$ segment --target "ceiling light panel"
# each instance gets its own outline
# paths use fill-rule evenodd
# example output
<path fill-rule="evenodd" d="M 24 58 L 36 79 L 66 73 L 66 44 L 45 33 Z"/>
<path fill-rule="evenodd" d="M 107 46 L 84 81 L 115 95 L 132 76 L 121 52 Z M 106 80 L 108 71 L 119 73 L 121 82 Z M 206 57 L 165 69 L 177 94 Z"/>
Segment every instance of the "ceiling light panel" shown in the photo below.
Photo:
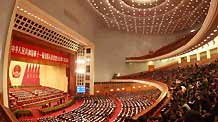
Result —
<path fill-rule="evenodd" d="M 103 24 L 109 28 L 128 32 L 132 32 L 146 34 L 163 34 L 174 33 L 183 31 L 190 30 L 203 23 L 208 11 L 210 4 L 210 0 L 88 0 L 91 6 L 95 9 L 98 14 L 102 16 Z"/>

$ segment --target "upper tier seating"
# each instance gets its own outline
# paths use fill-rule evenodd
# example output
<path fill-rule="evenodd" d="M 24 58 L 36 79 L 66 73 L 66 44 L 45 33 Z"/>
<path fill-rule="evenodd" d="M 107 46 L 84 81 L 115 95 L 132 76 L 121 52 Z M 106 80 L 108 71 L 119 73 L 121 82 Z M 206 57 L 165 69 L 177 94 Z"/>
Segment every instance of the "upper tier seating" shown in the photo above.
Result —
<path fill-rule="evenodd" d="M 194 114 L 198 114 L 198 118 L 195 118 L 195 122 L 199 119 L 201 121 L 208 122 L 212 122 L 216 115 L 217 119 L 218 117 L 218 76 L 218 62 L 216 61 L 209 64 L 198 66 L 197 64 L 183 68 L 179 68 L 167 71 L 163 74 L 166 76 L 160 75 L 156 75 L 158 74 L 162 74 L 158 72 L 155 73 L 153 78 L 158 79 L 163 78 L 165 81 L 170 80 L 172 81 L 172 96 L 171 101 L 162 111 L 163 119 L 167 119 L 172 121 L 176 121 L 183 120 L 187 121 L 187 119 L 194 119 Z M 191 111 L 187 109 L 191 109 L 193 111 Z M 190 115 L 193 114 L 193 116 Z"/>
<path fill-rule="evenodd" d="M 133 77 L 138 78 L 144 78 L 151 79 L 164 82 L 169 84 L 171 91 L 172 97 L 169 104 L 168 104 L 162 109 L 161 114 L 162 116 L 159 121 L 183 121 L 188 122 L 188 119 L 195 119 L 191 121 L 204 122 L 213 122 L 215 118 L 218 119 L 218 65 L 218 61 L 215 61 L 209 64 L 199 65 L 196 64 L 184 67 L 180 67 L 172 69 L 164 70 L 159 70 L 152 72 L 147 73 L 136 76 Z"/>

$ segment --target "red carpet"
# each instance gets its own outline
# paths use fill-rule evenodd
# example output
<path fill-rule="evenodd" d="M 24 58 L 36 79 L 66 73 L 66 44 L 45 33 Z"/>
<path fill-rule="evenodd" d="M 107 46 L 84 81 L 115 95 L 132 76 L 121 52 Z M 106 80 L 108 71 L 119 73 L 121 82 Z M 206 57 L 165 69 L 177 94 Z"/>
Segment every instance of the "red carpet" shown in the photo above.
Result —
<path fill-rule="evenodd" d="M 27 117 L 22 117 L 18 120 L 26 120 L 24 119 L 28 120 L 32 120 L 33 122 L 37 122 L 37 119 L 40 118 L 45 118 L 50 116 L 54 116 L 54 117 L 58 115 L 63 113 L 64 110 L 66 111 L 64 112 L 68 112 L 73 110 L 79 107 L 83 104 L 84 101 L 82 99 L 81 101 L 77 101 L 76 103 L 69 107 L 62 110 L 48 114 L 44 115 L 44 116 L 40 114 L 40 112 L 36 109 L 31 109 L 33 114 L 33 116 Z"/>
<path fill-rule="evenodd" d="M 118 98 L 117 100 L 117 98 L 112 96 L 112 97 L 114 100 L 117 107 L 116 108 L 114 112 L 110 118 L 109 117 L 109 122 L 113 122 L 113 120 L 117 117 L 121 110 L 121 102 L 120 102 Z"/>

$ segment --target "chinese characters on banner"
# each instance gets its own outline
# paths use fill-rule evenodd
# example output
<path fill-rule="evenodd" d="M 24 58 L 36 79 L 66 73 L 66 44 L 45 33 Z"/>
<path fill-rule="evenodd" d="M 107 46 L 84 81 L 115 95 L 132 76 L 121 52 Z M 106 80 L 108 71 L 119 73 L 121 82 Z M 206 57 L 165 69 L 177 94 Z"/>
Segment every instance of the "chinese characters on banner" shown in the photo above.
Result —
<path fill-rule="evenodd" d="M 11 51 L 11 55 L 15 56 L 19 56 L 23 57 L 36 59 L 39 60 L 44 60 L 56 62 L 61 63 L 68 64 L 69 62 L 69 58 L 67 56 L 60 53 L 53 52 L 49 50 L 44 50 L 46 49 L 41 48 L 26 44 L 22 42 L 13 40 L 12 42 Z"/>

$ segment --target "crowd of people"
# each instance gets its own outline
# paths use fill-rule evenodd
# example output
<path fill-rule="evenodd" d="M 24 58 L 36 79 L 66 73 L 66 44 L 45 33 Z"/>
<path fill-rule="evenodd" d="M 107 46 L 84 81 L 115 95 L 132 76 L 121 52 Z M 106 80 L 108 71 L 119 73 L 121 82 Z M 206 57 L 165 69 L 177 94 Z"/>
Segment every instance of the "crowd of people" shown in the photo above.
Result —
<path fill-rule="evenodd" d="M 57 99 L 57 101 L 62 98 L 65 98 L 67 95 L 68 94 L 60 90 L 53 88 L 41 86 L 36 86 L 38 87 L 28 87 L 14 88 L 10 88 L 9 91 L 9 96 L 10 108 L 13 109 L 13 108 L 15 109 L 23 107 L 31 107 L 33 105 L 40 104 L 44 102 L 48 102 L 52 100 Z"/>
<path fill-rule="evenodd" d="M 153 89 L 151 90 L 132 92 L 118 92 L 111 94 L 104 95 L 86 96 L 81 99 L 84 99 L 84 103 L 79 107 L 69 112 L 65 112 L 55 117 L 40 118 L 39 117 L 38 122 L 67 122 L 71 121 L 76 122 L 107 122 L 114 113 L 117 106 L 115 101 L 114 98 L 118 99 L 120 101 L 121 105 L 121 109 L 118 115 L 114 120 L 114 122 L 122 122 L 126 121 L 130 118 L 146 109 L 148 107 L 153 104 L 160 95 L 161 92 L 157 89 Z"/>
<path fill-rule="evenodd" d="M 176 68 L 168 70 L 163 70 L 152 72 L 151 78 L 155 80 L 162 81 L 169 84 L 171 92 L 171 98 L 169 103 L 162 109 L 161 114 L 162 117 L 157 119 L 159 120 L 157 121 L 168 122 L 218 122 L 218 61 L 211 62 L 213 63 L 202 65 L 198 65 L 196 64 L 181 68 L 181 67 Z"/>
<path fill-rule="evenodd" d="M 147 109 L 147 107 L 148 107 L 153 104 L 160 95 L 161 92 L 157 89 L 156 90 L 152 90 L 140 92 L 125 92 L 115 93 L 114 95 L 120 100 L 121 104 L 121 109 L 119 114 L 115 120 L 113 121 L 116 122 L 131 121 L 131 118 L 141 112 Z"/>
<path fill-rule="evenodd" d="M 146 117 L 147 121 L 177 122 L 218 122 L 218 61 L 211 62 L 213 63 L 202 65 L 197 65 L 197 64 L 184 67 L 178 67 L 173 69 L 165 70 L 161 70 L 155 71 L 151 73 L 150 78 L 158 81 L 162 81 L 168 84 L 170 91 L 171 95 L 170 102 L 160 111 L 161 117 L 152 118 Z M 108 95 L 104 95 L 100 96 L 87 96 L 84 98 L 85 102 L 82 106 L 76 109 L 69 112 L 64 113 L 56 117 L 42 118 L 38 119 L 39 122 L 43 122 L 76 121 L 99 121 L 101 122 L 108 121 L 108 117 L 115 111 L 116 105 L 112 98 Z M 158 92 L 150 94 L 151 99 L 147 97 L 150 96 L 145 93 L 141 94 L 119 92 L 112 95 L 116 96 L 119 99 L 122 105 L 121 110 L 118 116 L 114 121 L 117 122 L 124 121 L 129 118 L 144 110 L 156 100 L 160 93 Z M 148 75 L 145 75 L 147 79 Z"/>
<path fill-rule="evenodd" d="M 84 101 L 83 105 L 76 109 L 69 112 L 64 113 L 57 116 L 57 117 L 40 118 L 39 117 L 38 122 L 67 122 L 71 121 L 76 122 L 104 122 L 108 121 L 108 119 L 114 111 L 116 107 L 116 105 L 112 98 L 108 96 L 104 95 L 100 95 L 96 96 L 87 96 L 83 98 L 84 100 Z"/>

